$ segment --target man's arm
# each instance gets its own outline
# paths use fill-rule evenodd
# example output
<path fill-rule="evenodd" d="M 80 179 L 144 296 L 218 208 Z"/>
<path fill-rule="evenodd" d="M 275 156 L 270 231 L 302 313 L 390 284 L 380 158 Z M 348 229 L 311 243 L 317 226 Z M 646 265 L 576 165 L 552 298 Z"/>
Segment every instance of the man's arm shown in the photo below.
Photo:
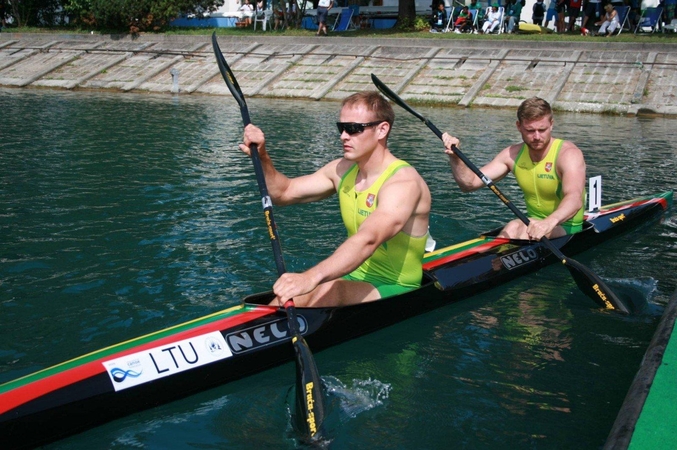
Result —
<path fill-rule="evenodd" d="M 281 302 L 308 293 L 322 283 L 336 279 L 349 273 L 356 269 L 373 254 L 380 245 L 411 224 L 413 218 L 425 203 L 424 210 L 426 219 L 430 203 L 429 192 L 423 190 L 424 184 L 414 168 L 403 168 L 387 181 L 378 193 L 378 207 L 361 225 L 358 231 L 339 246 L 333 254 L 313 267 L 302 273 L 287 273 L 281 276 L 272 288 Z M 422 230 L 421 235 L 425 233 L 427 220 L 421 219 Z"/>
<path fill-rule="evenodd" d="M 250 146 L 254 144 L 258 145 L 258 150 L 269 194 L 275 205 L 285 205 L 299 203 L 305 203 L 320 200 L 328 197 L 334 193 L 336 188 L 335 181 L 339 179 L 337 174 L 339 163 L 343 160 L 336 160 L 328 164 L 314 173 L 296 178 L 289 178 L 275 168 L 266 149 L 264 133 L 257 127 L 251 124 L 245 128 L 243 144 L 240 144 L 240 148 L 245 154 L 250 155 Z"/>
<path fill-rule="evenodd" d="M 484 182 L 453 153 L 452 146 L 460 146 L 460 140 L 444 132 L 443 139 L 445 147 L 445 153 L 449 155 L 449 163 L 455 180 L 463 192 L 472 192 L 479 189 L 484 186 Z M 481 168 L 480 171 L 494 182 L 498 182 L 508 174 L 512 168 L 511 151 L 511 146 L 503 150 L 490 162 Z"/>
<path fill-rule="evenodd" d="M 585 189 L 586 173 L 586 167 L 584 158 L 582 152 L 576 145 L 569 141 L 565 141 L 562 145 L 557 161 L 557 168 L 558 174 L 562 181 L 562 188 L 563 198 L 556 210 L 543 220 L 532 220 L 527 230 L 528 235 L 535 239 L 539 239 L 543 236 L 548 235 L 554 228 L 573 217 L 579 211 L 583 204 L 583 194 Z"/>

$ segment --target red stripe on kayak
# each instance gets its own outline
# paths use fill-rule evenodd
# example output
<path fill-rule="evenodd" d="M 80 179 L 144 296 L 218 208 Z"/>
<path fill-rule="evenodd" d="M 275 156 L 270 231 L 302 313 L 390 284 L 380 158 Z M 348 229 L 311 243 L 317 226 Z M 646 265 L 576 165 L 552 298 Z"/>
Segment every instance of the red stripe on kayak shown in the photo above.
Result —
<path fill-rule="evenodd" d="M 496 238 L 491 241 L 477 246 L 473 248 L 428 262 L 428 263 L 423 264 L 423 270 L 428 270 L 445 263 L 467 257 L 468 256 L 479 253 L 510 242 L 510 240 L 505 238 Z"/>
<path fill-rule="evenodd" d="M 667 199 L 663 197 L 657 197 L 655 198 L 638 200 L 638 201 L 631 203 L 622 203 L 617 206 L 607 210 L 600 211 L 597 217 L 614 213 L 621 210 L 632 208 L 646 204 L 659 203 L 663 209 L 666 210 L 668 206 Z"/>
<path fill-rule="evenodd" d="M 167 344 L 201 335 L 205 333 L 227 329 L 275 313 L 278 308 L 261 306 L 256 309 L 210 323 L 147 343 L 118 353 L 112 354 L 73 368 L 13 389 L 0 396 L 0 414 L 59 389 L 105 372 L 103 362 Z"/>

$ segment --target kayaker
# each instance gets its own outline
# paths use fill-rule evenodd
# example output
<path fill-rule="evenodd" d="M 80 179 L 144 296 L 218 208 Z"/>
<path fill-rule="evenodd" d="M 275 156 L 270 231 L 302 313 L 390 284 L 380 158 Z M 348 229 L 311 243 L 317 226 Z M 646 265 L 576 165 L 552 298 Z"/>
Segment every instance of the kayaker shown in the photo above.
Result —
<path fill-rule="evenodd" d="M 581 231 L 583 221 L 586 172 L 585 160 L 581 151 L 573 142 L 553 138 L 551 134 L 554 122 L 551 108 L 548 102 L 540 98 L 534 97 L 522 102 L 518 109 L 516 126 L 522 137 L 523 142 L 505 148 L 490 162 L 479 170 L 496 183 L 512 171 L 523 192 L 530 222 L 528 228 L 518 219 L 511 221 L 504 227 L 499 236 L 510 238 L 538 240 L 544 236 L 551 238 Z M 470 170 L 453 152 L 452 146 L 460 146 L 459 139 L 444 132 L 443 139 L 454 178 L 463 192 L 471 192 L 485 186 L 483 181 Z"/>
<path fill-rule="evenodd" d="M 290 179 L 276 169 L 267 151 L 264 132 L 252 124 L 245 127 L 243 144 L 239 147 L 245 154 L 250 154 L 250 145 L 257 144 L 270 197 L 275 205 L 287 205 L 322 200 L 338 192 L 341 214 L 349 236 L 329 257 L 302 273 L 285 273 L 275 282 L 273 289 L 280 304 L 293 298 L 297 306 L 335 306 L 366 302 L 408 291 L 419 286 L 422 278 L 422 259 L 427 235 L 431 197 L 427 184 L 413 167 L 393 155 L 386 145 L 394 120 L 394 112 L 389 102 L 377 92 L 367 91 L 351 95 L 343 101 L 337 124 L 343 146 L 343 155 L 311 174 Z"/>

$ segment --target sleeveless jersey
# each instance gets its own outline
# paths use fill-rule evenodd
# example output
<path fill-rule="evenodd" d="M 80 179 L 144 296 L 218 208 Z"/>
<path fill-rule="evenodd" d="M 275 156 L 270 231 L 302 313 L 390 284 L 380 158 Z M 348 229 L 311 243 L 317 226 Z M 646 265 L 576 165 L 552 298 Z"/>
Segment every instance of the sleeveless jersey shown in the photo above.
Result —
<path fill-rule="evenodd" d="M 563 142 L 561 139 L 554 139 L 546 157 L 537 163 L 531 161 L 527 145 L 523 145 L 518 154 L 514 165 L 513 172 L 520 187 L 523 191 L 529 217 L 537 219 L 544 219 L 557 209 L 563 197 L 561 180 L 556 172 L 556 161 Z M 584 213 L 583 205 L 576 215 L 560 225 L 566 228 L 582 226 Z"/>
<path fill-rule="evenodd" d="M 414 288 L 420 286 L 422 275 L 422 260 L 427 236 L 413 237 L 401 231 L 393 237 L 379 246 L 371 257 L 350 274 L 351 279 L 369 282 L 377 286 L 381 284 L 394 284 Z M 376 209 L 378 198 L 378 193 L 383 184 L 395 173 L 403 167 L 409 167 L 408 163 L 398 160 L 393 162 L 369 188 L 363 191 L 356 191 L 355 183 L 359 168 L 355 164 L 343 175 L 338 188 L 338 192 L 341 215 L 349 237 L 355 234 L 364 220 Z"/>

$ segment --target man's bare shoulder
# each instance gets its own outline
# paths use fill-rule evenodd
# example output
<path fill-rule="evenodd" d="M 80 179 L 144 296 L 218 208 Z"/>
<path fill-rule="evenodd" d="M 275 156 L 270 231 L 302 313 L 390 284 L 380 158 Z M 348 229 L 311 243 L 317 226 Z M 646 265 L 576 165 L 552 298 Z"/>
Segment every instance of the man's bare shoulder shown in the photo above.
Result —
<path fill-rule="evenodd" d="M 396 172 L 384 183 L 382 191 L 388 195 L 388 193 L 394 193 L 399 196 L 401 195 L 426 196 L 426 197 L 430 196 L 430 191 L 426 182 L 416 169 L 415 167 L 409 165 L 401 168 Z"/>
<path fill-rule="evenodd" d="M 509 146 L 502 150 L 496 157 L 505 160 L 510 160 L 513 162 L 515 162 L 521 150 L 524 145 L 523 143 L 518 143 Z"/>
<path fill-rule="evenodd" d="M 582 151 L 577 145 L 570 141 L 563 141 L 558 157 L 559 162 L 562 163 L 570 162 L 575 164 L 579 164 L 584 163 L 584 156 Z"/>
<path fill-rule="evenodd" d="M 582 155 L 582 151 L 580 149 L 576 144 L 571 141 L 565 140 L 563 140 L 560 151 L 560 154 L 568 152 L 574 153 L 578 153 Z"/>
<path fill-rule="evenodd" d="M 343 158 L 339 158 L 329 162 L 318 171 L 321 172 L 326 176 L 332 180 L 337 181 L 341 179 L 354 163 L 351 162 Z"/>

